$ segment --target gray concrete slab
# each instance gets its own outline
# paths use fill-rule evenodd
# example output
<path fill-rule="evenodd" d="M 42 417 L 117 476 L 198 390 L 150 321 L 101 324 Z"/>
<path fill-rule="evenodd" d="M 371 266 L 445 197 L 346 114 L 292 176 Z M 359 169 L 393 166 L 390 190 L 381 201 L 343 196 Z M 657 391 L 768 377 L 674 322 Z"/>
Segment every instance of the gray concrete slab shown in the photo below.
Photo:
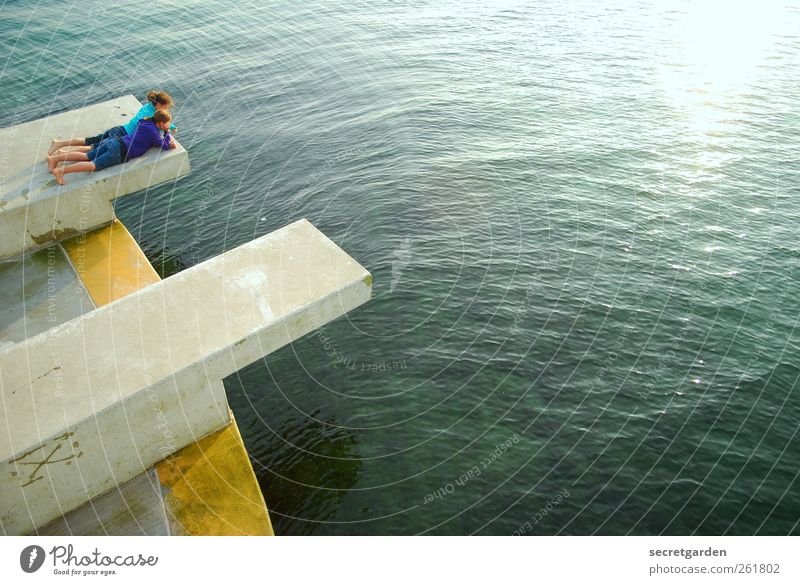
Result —
<path fill-rule="evenodd" d="M 301 220 L 20 343 L 0 351 L 0 394 L 6 411 L 0 419 L 0 528 L 7 534 L 24 533 L 134 477 L 163 458 L 230 422 L 221 379 L 366 302 L 371 296 L 371 274 L 306 220 Z"/>
<path fill-rule="evenodd" d="M 152 469 L 99 496 L 34 532 L 40 535 L 47 536 L 78 535 L 83 536 L 97 536 L 116 535 L 137 536 L 141 535 L 154 536 L 165 536 L 170 534 L 165 508 L 161 494 L 161 488 L 155 471 Z"/>
<path fill-rule="evenodd" d="M 0 263 L 0 347 L 19 342 L 90 311 L 95 307 L 60 246 L 53 246 L 13 260 Z"/>
<path fill-rule="evenodd" d="M 187 152 L 179 145 L 175 150 L 161 151 L 152 147 L 143 157 L 93 173 L 78 173 L 65 176 L 65 186 L 58 186 L 47 168 L 46 157 L 52 139 L 91 136 L 130 120 L 142 104 L 134 97 L 129 95 L 12 127 L 0 129 L 0 146 L 9 153 L 0 163 L 0 260 L 10 258 L 84 232 L 90 231 L 111 222 L 115 218 L 112 203 L 114 199 L 188 174 L 190 170 Z"/>

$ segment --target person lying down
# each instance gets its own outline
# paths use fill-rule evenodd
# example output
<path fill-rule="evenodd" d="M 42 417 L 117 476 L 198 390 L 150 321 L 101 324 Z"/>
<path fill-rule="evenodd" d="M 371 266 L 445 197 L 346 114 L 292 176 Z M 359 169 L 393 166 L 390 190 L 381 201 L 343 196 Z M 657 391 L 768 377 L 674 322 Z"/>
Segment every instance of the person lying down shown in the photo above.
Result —
<path fill-rule="evenodd" d="M 64 185 L 64 175 L 68 173 L 85 172 L 92 172 L 123 163 L 141 156 L 152 147 L 157 147 L 163 150 L 173 149 L 178 146 L 169 133 L 171 116 L 167 111 L 159 110 L 151 117 L 140 120 L 133 134 L 106 138 L 95 145 L 79 147 L 75 150 L 64 152 L 59 149 L 47 157 L 48 169 L 59 185 Z M 69 162 L 74 164 L 59 166 L 59 164 Z M 163 139 L 160 131 L 164 132 Z"/>

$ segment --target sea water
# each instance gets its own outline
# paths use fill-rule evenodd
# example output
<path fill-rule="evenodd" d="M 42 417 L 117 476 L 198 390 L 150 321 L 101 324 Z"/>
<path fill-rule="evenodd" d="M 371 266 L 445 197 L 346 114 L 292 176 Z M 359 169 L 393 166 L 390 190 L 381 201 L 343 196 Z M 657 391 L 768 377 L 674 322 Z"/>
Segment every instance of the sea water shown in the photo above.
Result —
<path fill-rule="evenodd" d="M 797 292 L 800 282 L 798 133 L 800 9 L 781 0 L 752 3 L 595 1 L 322 2 L 191 2 L 6 2 L 0 6 L 0 125 L 7 126 L 123 95 L 161 88 L 174 95 L 178 137 L 191 154 L 191 176 L 117 201 L 117 212 L 165 277 L 304 216 L 373 273 L 374 297 L 368 304 L 226 380 L 228 394 L 278 534 L 797 534 L 800 517 Z"/>

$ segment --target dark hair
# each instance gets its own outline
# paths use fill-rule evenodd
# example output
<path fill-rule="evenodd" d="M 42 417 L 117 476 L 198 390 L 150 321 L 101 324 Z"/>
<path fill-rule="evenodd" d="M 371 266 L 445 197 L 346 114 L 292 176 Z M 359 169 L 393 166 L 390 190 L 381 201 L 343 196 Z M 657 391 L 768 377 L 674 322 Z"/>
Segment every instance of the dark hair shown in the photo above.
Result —
<path fill-rule="evenodd" d="M 156 90 L 152 90 L 147 94 L 146 99 L 155 105 L 156 104 L 161 104 L 167 107 L 171 107 L 174 103 L 171 97 L 168 93 L 161 91 Z"/>
<path fill-rule="evenodd" d="M 168 111 L 160 110 L 155 112 L 153 116 L 149 118 L 144 118 L 151 120 L 155 123 L 171 122 L 172 118 L 171 114 Z"/>

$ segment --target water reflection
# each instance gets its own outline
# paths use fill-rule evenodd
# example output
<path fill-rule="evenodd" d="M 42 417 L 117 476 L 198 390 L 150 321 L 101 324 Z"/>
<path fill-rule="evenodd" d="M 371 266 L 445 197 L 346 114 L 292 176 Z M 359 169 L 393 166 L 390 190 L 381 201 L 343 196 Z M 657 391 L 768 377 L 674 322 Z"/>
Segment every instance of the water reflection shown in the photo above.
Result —
<path fill-rule="evenodd" d="M 340 425 L 335 415 L 324 407 L 305 413 L 289 407 L 284 401 L 269 400 L 270 392 L 274 396 L 277 391 L 273 388 L 263 363 L 257 363 L 226 379 L 225 384 L 231 407 L 235 415 L 261 489 L 266 501 L 276 534 L 306 535 L 314 533 L 322 523 L 334 520 L 342 499 L 360 479 L 362 463 L 358 456 L 355 436 L 350 430 Z"/>

